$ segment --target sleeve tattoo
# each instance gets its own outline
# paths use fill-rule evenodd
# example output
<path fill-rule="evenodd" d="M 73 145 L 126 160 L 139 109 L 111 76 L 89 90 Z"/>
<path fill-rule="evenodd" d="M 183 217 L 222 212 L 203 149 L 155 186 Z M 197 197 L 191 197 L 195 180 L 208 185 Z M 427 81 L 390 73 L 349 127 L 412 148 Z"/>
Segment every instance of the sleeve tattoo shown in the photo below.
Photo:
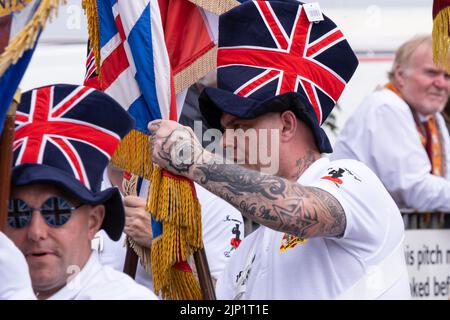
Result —
<path fill-rule="evenodd" d="M 305 187 L 280 177 L 268 175 L 233 164 L 205 164 L 195 166 L 194 173 L 194 179 L 212 192 L 218 195 L 241 211 L 243 215 L 256 222 L 278 231 L 287 233 L 302 238 L 307 238 L 325 236 L 332 236 L 339 237 L 343 235 L 346 225 L 346 219 L 344 211 L 339 202 L 330 194 L 322 189 L 311 187 Z"/>

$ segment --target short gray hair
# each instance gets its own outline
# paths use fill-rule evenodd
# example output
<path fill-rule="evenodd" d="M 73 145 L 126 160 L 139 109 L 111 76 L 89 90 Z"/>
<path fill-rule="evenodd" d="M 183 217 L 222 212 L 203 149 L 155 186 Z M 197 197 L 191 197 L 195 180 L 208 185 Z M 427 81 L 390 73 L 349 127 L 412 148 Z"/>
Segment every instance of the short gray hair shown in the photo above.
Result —
<path fill-rule="evenodd" d="M 431 35 L 422 35 L 420 36 L 416 36 L 401 45 L 396 51 L 394 61 L 390 71 L 388 73 L 388 77 L 391 82 L 394 81 L 394 74 L 396 66 L 404 67 L 408 66 L 411 60 L 412 55 L 417 49 L 423 45 L 428 45 L 431 49 L 432 43 L 432 39 Z"/>

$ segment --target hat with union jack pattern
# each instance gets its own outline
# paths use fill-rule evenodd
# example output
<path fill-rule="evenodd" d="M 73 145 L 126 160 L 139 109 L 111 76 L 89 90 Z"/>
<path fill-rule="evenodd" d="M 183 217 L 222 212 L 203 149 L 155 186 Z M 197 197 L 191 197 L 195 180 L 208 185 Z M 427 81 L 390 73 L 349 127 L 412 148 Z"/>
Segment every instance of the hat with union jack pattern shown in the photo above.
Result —
<path fill-rule="evenodd" d="M 276 1 L 247 1 L 219 17 L 219 45 L 217 61 L 217 88 L 206 88 L 199 97 L 200 110 L 211 127 L 220 128 L 220 117 L 224 112 L 240 118 L 255 118 L 267 112 L 280 112 L 291 110 L 311 129 L 320 152 L 331 153 L 332 149 L 329 141 L 321 126 L 331 112 L 357 67 L 358 61 L 353 51 L 341 31 L 328 17 L 324 16 L 322 21 L 310 22 L 304 4 L 295 0 Z"/>
<path fill-rule="evenodd" d="M 13 186 L 22 186 L 40 183 L 49 183 L 57 186 L 85 204 L 104 204 L 106 211 L 102 227 L 114 241 L 120 238 L 124 224 L 124 210 L 120 194 L 117 188 L 101 190 L 103 172 L 121 140 L 134 126 L 134 121 L 122 107 L 107 94 L 89 87 L 63 84 L 57 84 L 34 89 L 23 94 L 16 113 L 15 131 L 13 147 L 14 152 L 13 161 L 12 182 Z"/>

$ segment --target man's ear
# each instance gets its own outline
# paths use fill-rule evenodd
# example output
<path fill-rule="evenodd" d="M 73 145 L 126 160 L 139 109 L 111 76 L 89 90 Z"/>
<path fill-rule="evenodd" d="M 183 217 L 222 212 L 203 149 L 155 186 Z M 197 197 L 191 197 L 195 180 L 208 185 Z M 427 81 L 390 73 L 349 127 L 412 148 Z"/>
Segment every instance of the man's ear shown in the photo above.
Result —
<path fill-rule="evenodd" d="M 404 68 L 397 64 L 394 68 L 394 78 L 396 82 L 397 85 L 401 87 L 405 84 L 404 83 L 405 69 Z"/>
<path fill-rule="evenodd" d="M 285 111 L 280 115 L 282 125 L 282 129 L 280 133 L 280 139 L 283 141 L 288 141 L 294 138 L 295 136 L 298 124 L 298 120 L 294 113 L 292 111 L 288 110 L 289 111 Z"/>
<path fill-rule="evenodd" d="M 89 224 L 89 228 L 88 232 L 89 240 L 92 240 L 97 232 L 99 231 L 103 222 L 105 214 L 105 208 L 103 204 L 99 204 L 92 207 L 92 208 L 89 212 L 89 218 L 88 222 Z"/>

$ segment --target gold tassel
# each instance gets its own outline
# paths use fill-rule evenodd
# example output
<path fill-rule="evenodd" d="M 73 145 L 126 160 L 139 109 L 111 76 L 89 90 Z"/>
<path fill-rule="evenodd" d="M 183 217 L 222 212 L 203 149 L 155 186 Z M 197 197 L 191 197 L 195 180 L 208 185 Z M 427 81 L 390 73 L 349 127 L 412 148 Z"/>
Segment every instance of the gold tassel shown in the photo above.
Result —
<path fill-rule="evenodd" d="M 202 295 L 200 286 L 196 278 L 192 272 L 187 272 L 173 268 L 172 268 L 170 272 L 171 281 L 171 285 L 167 291 L 171 293 L 166 296 L 170 296 L 174 297 L 174 300 L 202 300 Z"/>
<path fill-rule="evenodd" d="M 192 273 L 178 270 L 173 266 L 179 261 L 187 261 L 191 254 L 203 247 L 201 229 L 201 222 L 200 205 L 195 194 L 193 183 L 187 179 L 173 175 L 155 166 L 150 184 L 146 207 L 154 219 L 162 223 L 163 233 L 152 241 L 151 257 L 152 273 L 155 292 L 161 292 L 164 299 L 196 299 L 201 297 L 198 281 Z"/>
<path fill-rule="evenodd" d="M 29 4 L 32 0 L 11 0 L 7 1 L 1 1 L 0 10 L 0 17 L 2 17 L 10 14 L 13 12 L 21 10 L 25 8 L 25 6 Z"/>
<path fill-rule="evenodd" d="M 450 33 L 449 35 L 450 27 L 450 7 L 447 7 L 439 11 L 435 18 L 433 22 L 432 40 L 433 46 L 433 57 L 435 64 L 439 67 L 444 69 L 448 72 L 450 72 L 450 52 L 449 48 L 450 44 Z"/>
<path fill-rule="evenodd" d="M 143 247 L 139 245 L 131 238 L 127 236 L 126 239 L 128 244 L 133 250 L 139 258 L 139 260 L 142 266 L 147 273 L 150 274 L 152 269 L 151 266 L 151 249 L 149 248 Z"/>
<path fill-rule="evenodd" d="M 96 69 L 100 83 L 101 83 L 101 73 L 100 38 L 99 21 L 97 4 L 97 0 L 82 0 L 82 6 L 84 10 L 87 17 L 88 25 L 88 30 L 90 46 L 94 53 Z"/>
<path fill-rule="evenodd" d="M 111 160 L 114 165 L 132 173 L 151 180 L 153 166 L 151 160 L 151 152 L 149 136 L 142 132 L 137 130 L 132 130 L 120 143 L 116 151 Z"/>
<path fill-rule="evenodd" d="M 218 15 L 222 14 L 231 9 L 239 5 L 240 4 L 238 1 L 234 0 L 189 0 L 189 1 L 206 10 L 213 13 Z"/>
<path fill-rule="evenodd" d="M 201 56 L 193 62 L 187 67 L 181 71 L 174 75 L 174 82 L 176 93 L 178 93 L 185 89 L 189 87 L 207 74 L 216 67 L 217 53 L 217 46 L 213 46 L 213 47 L 209 49 Z"/>
<path fill-rule="evenodd" d="M 47 20 L 51 15 L 56 13 L 60 3 L 65 3 L 67 0 L 42 0 L 33 17 L 14 37 L 9 43 L 0 57 L 0 78 L 11 64 L 15 64 L 22 56 L 25 51 L 32 48 L 34 46 L 37 36 L 42 28 L 44 27 Z"/>

